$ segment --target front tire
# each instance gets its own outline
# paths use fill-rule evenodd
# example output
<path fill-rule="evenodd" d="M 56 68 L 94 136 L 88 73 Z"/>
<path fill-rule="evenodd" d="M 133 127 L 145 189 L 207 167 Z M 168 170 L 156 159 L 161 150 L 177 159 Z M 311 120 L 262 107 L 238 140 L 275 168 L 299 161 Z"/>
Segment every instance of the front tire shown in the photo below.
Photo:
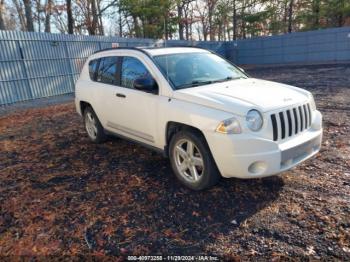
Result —
<path fill-rule="evenodd" d="M 180 181 L 183 184 L 189 188 L 195 190 L 202 190 L 211 187 L 217 183 L 220 178 L 220 175 L 210 151 L 210 150 L 203 136 L 195 132 L 184 130 L 173 135 L 170 142 L 169 149 L 170 162 L 173 170 L 176 176 Z"/>
<path fill-rule="evenodd" d="M 91 107 L 87 107 L 84 111 L 83 118 L 86 131 L 90 140 L 95 143 L 101 143 L 105 141 L 106 140 L 106 136 L 104 132 L 104 129 L 95 113 Z"/>

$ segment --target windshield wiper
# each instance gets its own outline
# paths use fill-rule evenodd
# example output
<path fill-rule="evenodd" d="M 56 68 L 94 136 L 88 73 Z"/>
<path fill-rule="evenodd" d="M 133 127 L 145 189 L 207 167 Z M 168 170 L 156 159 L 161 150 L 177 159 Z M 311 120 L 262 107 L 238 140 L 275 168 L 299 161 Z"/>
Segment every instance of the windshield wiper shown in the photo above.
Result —
<path fill-rule="evenodd" d="M 227 77 L 222 79 L 214 80 L 207 80 L 203 81 L 197 80 L 193 81 L 190 83 L 181 85 L 176 88 L 176 89 L 180 89 L 205 85 L 216 83 L 228 81 L 242 78 L 244 77 L 233 77 L 229 76 Z"/>
<path fill-rule="evenodd" d="M 234 77 L 236 78 L 229 76 L 228 77 L 221 79 L 219 79 L 211 82 L 215 83 L 222 82 L 233 80 L 240 79 L 244 77 Z"/>
<path fill-rule="evenodd" d="M 185 88 L 194 87 L 204 85 L 210 84 L 215 82 L 211 80 L 204 81 L 194 80 L 196 81 L 192 81 L 191 83 L 181 85 L 177 87 L 177 89 L 181 89 Z"/>

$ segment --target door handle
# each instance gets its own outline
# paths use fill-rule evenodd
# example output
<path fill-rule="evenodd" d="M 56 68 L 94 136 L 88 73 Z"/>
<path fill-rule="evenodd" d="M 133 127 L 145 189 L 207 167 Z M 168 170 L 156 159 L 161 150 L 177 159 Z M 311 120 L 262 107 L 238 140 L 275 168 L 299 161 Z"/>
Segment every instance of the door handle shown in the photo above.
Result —
<path fill-rule="evenodd" d="M 126 95 L 120 93 L 116 93 L 116 96 L 122 98 L 126 98 Z"/>

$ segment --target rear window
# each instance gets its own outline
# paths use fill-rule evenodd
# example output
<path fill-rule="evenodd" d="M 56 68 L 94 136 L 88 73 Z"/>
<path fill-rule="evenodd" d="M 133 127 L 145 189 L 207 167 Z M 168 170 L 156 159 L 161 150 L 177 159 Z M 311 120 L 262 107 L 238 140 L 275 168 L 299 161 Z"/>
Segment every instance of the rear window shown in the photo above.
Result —
<path fill-rule="evenodd" d="M 118 57 L 105 57 L 100 59 L 99 68 L 97 72 L 96 82 L 100 82 L 108 84 L 117 85 L 118 85 Z"/>
<path fill-rule="evenodd" d="M 94 59 L 96 60 L 91 60 L 89 63 L 89 75 L 91 80 L 95 80 L 95 73 L 96 73 L 99 60 L 100 59 Z"/>

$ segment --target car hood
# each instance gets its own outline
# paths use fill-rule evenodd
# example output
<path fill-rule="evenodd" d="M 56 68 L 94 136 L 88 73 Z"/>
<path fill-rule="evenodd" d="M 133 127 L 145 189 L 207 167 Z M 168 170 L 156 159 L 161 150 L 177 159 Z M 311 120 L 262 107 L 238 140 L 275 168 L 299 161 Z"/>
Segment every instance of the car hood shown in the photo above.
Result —
<path fill-rule="evenodd" d="M 202 86 L 178 90 L 173 92 L 173 98 L 198 104 L 233 113 L 241 115 L 246 115 L 247 111 L 253 108 L 260 110 L 261 112 L 265 112 L 291 106 L 292 105 L 305 102 L 309 99 L 309 92 L 305 90 L 284 84 L 263 80 L 249 78 L 247 79 L 242 79 Z"/>

